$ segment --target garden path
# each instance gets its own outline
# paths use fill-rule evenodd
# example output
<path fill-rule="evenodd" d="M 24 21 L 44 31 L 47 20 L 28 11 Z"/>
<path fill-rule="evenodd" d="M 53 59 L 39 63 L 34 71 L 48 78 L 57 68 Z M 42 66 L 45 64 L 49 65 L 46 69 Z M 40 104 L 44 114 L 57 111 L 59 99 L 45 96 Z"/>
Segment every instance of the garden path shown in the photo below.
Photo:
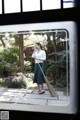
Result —
<path fill-rule="evenodd" d="M 63 92 L 64 91 L 56 91 L 59 97 L 58 98 L 56 97 L 52 97 L 49 92 L 48 88 L 46 84 L 44 84 L 45 89 L 45 93 L 40 95 L 39 93 L 38 95 L 38 91 L 37 86 L 36 84 L 29 83 L 31 84 L 29 84 L 27 89 L 22 89 L 24 88 L 18 89 L 8 88 L 0 87 L 0 102 L 3 103 L 13 103 L 24 104 L 39 105 L 44 105 L 48 106 L 51 105 L 49 106 L 60 105 L 64 105 L 64 104 L 66 105 L 70 99 L 70 98 L 69 96 L 65 96 Z"/>

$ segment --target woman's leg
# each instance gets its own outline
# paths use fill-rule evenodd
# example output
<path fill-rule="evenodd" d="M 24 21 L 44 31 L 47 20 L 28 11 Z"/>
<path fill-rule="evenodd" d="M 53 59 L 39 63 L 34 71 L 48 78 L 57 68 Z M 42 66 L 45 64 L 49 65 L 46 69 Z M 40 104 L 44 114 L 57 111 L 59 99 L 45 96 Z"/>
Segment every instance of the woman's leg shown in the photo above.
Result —
<path fill-rule="evenodd" d="M 44 90 L 44 87 L 42 83 L 42 90 Z"/>
<path fill-rule="evenodd" d="M 38 86 L 38 90 L 41 91 L 42 89 L 42 85 L 40 83 Z"/>
<path fill-rule="evenodd" d="M 38 86 L 39 92 L 39 94 L 41 94 L 45 92 L 43 84 L 39 84 Z"/>

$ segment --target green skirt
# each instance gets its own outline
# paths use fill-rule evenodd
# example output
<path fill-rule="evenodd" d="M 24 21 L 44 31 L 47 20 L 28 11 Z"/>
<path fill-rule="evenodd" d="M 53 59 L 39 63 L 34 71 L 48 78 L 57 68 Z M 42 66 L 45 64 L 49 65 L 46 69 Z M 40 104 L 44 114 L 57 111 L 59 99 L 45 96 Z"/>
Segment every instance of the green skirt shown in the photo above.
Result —
<path fill-rule="evenodd" d="M 38 64 L 36 63 L 35 62 L 34 73 L 34 79 L 33 83 L 37 83 L 38 85 L 41 84 L 45 83 L 44 77 L 40 68 Z M 43 63 L 39 63 L 44 73 L 45 75 L 45 64 Z"/>

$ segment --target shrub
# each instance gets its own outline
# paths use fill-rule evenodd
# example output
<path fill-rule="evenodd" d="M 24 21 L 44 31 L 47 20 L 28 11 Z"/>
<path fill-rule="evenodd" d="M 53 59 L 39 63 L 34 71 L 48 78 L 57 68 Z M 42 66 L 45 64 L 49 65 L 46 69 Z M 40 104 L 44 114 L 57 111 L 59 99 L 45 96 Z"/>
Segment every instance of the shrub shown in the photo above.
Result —
<path fill-rule="evenodd" d="M 10 76 L 10 72 L 12 71 L 15 72 L 13 70 L 15 70 L 16 73 L 18 66 L 17 68 L 19 59 L 18 52 L 19 48 L 17 46 L 13 46 L 9 48 L 5 48 L 0 54 L 0 76 L 4 75 L 5 77 L 5 73 L 7 76 L 9 74 Z M 12 70 L 12 66 L 12 64 L 14 66 Z M 15 67 L 17 69 L 14 69 Z"/>
<path fill-rule="evenodd" d="M 46 74 L 51 77 L 52 77 L 54 81 L 53 82 L 56 86 L 61 87 L 65 87 L 67 84 L 66 80 L 66 76 L 65 67 L 63 70 L 63 67 L 60 62 L 60 64 L 55 63 L 55 64 L 50 66 L 47 70 Z"/>
<path fill-rule="evenodd" d="M 18 51 L 19 50 L 17 46 L 11 46 L 13 47 L 4 49 L 3 54 L 2 52 L 3 56 L 4 61 L 5 61 L 11 64 L 16 63 L 18 63 L 19 60 Z"/>
<path fill-rule="evenodd" d="M 55 84 L 56 84 L 57 87 L 66 87 L 67 84 L 66 75 L 67 74 L 63 75 L 58 79 L 57 79 Z"/>
<path fill-rule="evenodd" d="M 9 88 L 26 88 L 27 86 L 26 81 L 23 76 L 18 77 L 20 76 L 16 76 L 14 77 L 10 77 L 6 79 L 6 86 Z"/>
<path fill-rule="evenodd" d="M 24 70 L 27 72 L 31 72 L 32 71 L 32 67 L 31 62 L 27 61 L 24 61 Z"/>
<path fill-rule="evenodd" d="M 57 64 L 53 64 L 55 65 L 52 65 L 47 69 L 46 74 L 49 76 L 53 77 L 54 79 L 59 78 L 60 72 L 60 66 Z"/>
<path fill-rule="evenodd" d="M 0 78 L 0 85 L 3 86 L 5 85 L 5 80 L 2 78 Z"/>
<path fill-rule="evenodd" d="M 0 75 L 2 76 L 3 75 L 3 71 L 4 67 L 7 63 L 6 61 L 0 61 Z"/>

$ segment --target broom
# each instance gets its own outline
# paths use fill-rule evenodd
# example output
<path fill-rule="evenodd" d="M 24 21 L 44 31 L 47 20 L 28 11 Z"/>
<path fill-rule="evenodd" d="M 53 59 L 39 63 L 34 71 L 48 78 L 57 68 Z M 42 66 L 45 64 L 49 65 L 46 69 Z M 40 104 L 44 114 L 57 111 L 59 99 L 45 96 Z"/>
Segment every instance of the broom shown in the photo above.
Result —
<path fill-rule="evenodd" d="M 44 73 L 39 63 L 38 64 L 40 69 L 44 77 L 44 79 L 47 85 L 49 90 L 52 97 L 58 97 L 57 93 L 56 92 L 52 86 L 51 86 Z"/>

